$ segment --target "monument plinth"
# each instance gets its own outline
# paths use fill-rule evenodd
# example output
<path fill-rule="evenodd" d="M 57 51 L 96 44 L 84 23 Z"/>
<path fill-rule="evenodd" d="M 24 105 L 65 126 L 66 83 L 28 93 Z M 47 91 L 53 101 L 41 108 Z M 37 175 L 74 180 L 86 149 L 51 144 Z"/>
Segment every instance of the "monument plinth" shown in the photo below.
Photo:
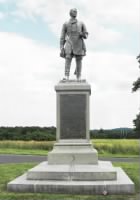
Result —
<path fill-rule="evenodd" d="M 61 82 L 55 86 L 55 88 L 57 95 L 57 140 L 66 139 L 84 139 L 89 140 L 89 95 L 91 94 L 91 90 L 90 85 L 85 82 L 86 81 L 80 82 L 75 81 L 71 82 L 65 82 Z"/>
<path fill-rule="evenodd" d="M 52 152 L 49 153 L 48 158 L 48 164 L 67 164 L 73 162 L 77 164 L 98 164 L 98 155 L 96 150 L 92 146 L 90 142 L 89 129 L 89 98 L 91 93 L 91 89 L 89 84 L 85 81 L 79 81 L 81 82 L 73 81 L 60 81 L 55 87 L 57 99 L 57 134 L 56 132 L 57 141 Z"/>

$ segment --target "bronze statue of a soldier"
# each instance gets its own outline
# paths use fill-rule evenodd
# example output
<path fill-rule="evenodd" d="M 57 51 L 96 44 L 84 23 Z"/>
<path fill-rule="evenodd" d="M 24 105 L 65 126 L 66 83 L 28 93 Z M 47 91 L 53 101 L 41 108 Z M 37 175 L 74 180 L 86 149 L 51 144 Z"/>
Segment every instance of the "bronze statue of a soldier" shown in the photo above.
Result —
<path fill-rule="evenodd" d="M 82 59 L 86 54 L 86 47 L 83 39 L 86 39 L 88 35 L 85 24 L 84 23 L 79 21 L 76 19 L 77 15 L 77 11 L 75 8 L 70 10 L 70 17 L 71 17 L 69 21 L 64 23 L 62 29 L 60 40 L 60 50 L 61 48 L 60 56 L 64 58 L 65 58 L 65 79 L 68 80 L 69 80 L 70 70 L 72 58 L 75 57 L 76 63 L 76 68 L 74 73 L 76 76 L 78 81 L 79 80 L 80 80 L 81 75 L 82 63 Z"/>

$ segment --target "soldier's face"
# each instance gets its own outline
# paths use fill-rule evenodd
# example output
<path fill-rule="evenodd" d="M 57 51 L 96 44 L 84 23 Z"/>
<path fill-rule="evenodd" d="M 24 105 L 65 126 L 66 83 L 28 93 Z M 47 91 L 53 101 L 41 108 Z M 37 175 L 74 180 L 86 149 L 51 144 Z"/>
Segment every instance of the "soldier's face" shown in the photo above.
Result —
<path fill-rule="evenodd" d="M 72 17 L 76 17 L 77 15 L 77 9 L 76 11 L 75 9 L 71 11 L 71 15 Z"/>

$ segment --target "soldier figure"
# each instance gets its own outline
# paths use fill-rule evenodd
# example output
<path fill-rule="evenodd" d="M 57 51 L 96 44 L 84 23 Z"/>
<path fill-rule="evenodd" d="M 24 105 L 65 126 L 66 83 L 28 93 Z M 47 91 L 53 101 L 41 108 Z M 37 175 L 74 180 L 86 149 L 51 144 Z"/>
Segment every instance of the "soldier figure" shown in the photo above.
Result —
<path fill-rule="evenodd" d="M 88 35 L 88 33 L 85 26 L 83 22 L 80 22 L 76 19 L 77 15 L 77 11 L 75 8 L 70 10 L 70 15 L 71 17 L 69 21 L 64 23 L 64 26 L 63 24 L 60 40 L 60 50 L 61 48 L 60 56 L 64 58 L 65 58 L 65 80 L 69 80 L 70 70 L 72 58 L 75 57 L 76 63 L 76 68 L 74 73 L 76 76 L 78 81 L 79 80 L 80 80 L 81 75 L 82 61 L 83 56 L 87 55 L 86 54 L 86 49 L 85 44 L 83 39 L 86 39 Z"/>

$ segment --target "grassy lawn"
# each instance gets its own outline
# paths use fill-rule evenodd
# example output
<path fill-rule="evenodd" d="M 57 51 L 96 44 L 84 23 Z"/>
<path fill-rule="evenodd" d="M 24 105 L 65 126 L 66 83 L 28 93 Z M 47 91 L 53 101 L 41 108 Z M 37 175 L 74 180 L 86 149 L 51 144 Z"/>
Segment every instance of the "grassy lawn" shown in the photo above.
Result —
<path fill-rule="evenodd" d="M 45 156 L 49 153 L 48 152 L 47 150 L 33 149 L 26 149 L 10 148 L 0 148 L 0 154 L 8 154 L 23 155 L 36 155 Z M 99 158 L 104 157 L 109 157 L 124 158 L 139 158 L 139 155 L 123 154 L 119 154 L 103 153 L 99 153 Z"/>
<path fill-rule="evenodd" d="M 95 148 L 98 150 L 99 156 L 104 156 L 104 157 L 108 156 L 113 157 L 139 157 L 140 148 L 139 141 L 139 140 L 126 139 L 93 139 L 95 140 L 91 140 Z M 50 141 L 0 141 L 0 154 L 14 154 L 33 155 L 47 155 L 48 151 L 50 151 L 53 147 L 54 142 Z"/>
<path fill-rule="evenodd" d="M 0 154 L 8 154 L 23 155 L 40 155 L 44 156 L 42 155 L 46 156 L 48 153 L 48 151 L 47 150 L 33 149 L 25 149 L 11 148 L 6 148 L 8 149 L 4 148 L 0 148 Z"/>
<path fill-rule="evenodd" d="M 50 194 L 44 193 L 46 194 L 36 193 L 38 194 L 30 193 L 11 193 L 6 191 L 6 187 L 7 183 L 8 182 L 12 180 L 16 177 L 22 174 L 27 171 L 27 170 L 37 164 L 35 163 L 25 163 L 21 164 L 1 164 L 0 167 L 0 200 L 47 200 L 94 200 L 138 200 L 138 195 L 140 184 L 139 175 L 138 177 L 139 171 L 139 167 L 138 163 L 132 163 L 134 164 L 128 163 L 114 163 L 115 166 L 121 166 L 135 183 L 136 187 L 136 194 L 134 195 L 110 195 L 106 196 L 98 195 L 89 195 L 91 196 L 85 195 L 81 195 L 83 196 L 77 195 L 68 195 L 54 194 Z"/>

